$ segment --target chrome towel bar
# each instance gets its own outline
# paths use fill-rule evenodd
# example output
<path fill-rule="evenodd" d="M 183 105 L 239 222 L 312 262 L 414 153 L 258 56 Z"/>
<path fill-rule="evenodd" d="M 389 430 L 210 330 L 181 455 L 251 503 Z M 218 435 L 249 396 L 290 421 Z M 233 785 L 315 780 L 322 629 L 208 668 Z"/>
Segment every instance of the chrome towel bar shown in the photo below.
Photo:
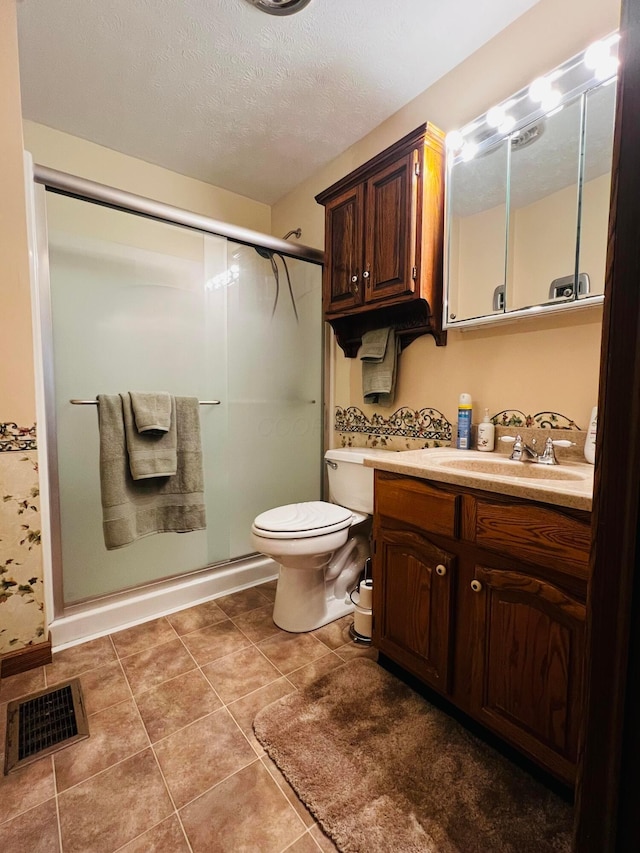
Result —
<path fill-rule="evenodd" d="M 74 405 L 98 405 L 98 399 L 90 400 L 74 399 L 70 399 L 70 403 Z M 199 405 L 220 405 L 222 401 L 218 400 L 210 400 L 206 401 L 199 401 Z"/>

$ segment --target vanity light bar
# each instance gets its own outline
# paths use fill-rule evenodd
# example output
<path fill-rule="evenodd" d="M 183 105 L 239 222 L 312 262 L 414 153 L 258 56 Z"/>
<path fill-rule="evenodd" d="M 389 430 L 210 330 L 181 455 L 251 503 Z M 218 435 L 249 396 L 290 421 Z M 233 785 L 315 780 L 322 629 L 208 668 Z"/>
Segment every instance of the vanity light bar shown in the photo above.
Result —
<path fill-rule="evenodd" d="M 621 36 L 616 32 L 591 45 L 584 51 L 568 60 L 546 75 L 537 78 L 529 85 L 504 102 L 491 107 L 488 112 L 458 130 L 451 131 L 446 137 L 446 146 L 453 163 L 470 160 L 479 152 L 497 143 L 508 134 L 518 132 L 522 127 L 562 108 L 563 104 L 579 94 L 603 83 L 615 80 L 619 63 L 617 46 Z M 539 109 L 531 110 L 531 101 L 539 104 Z"/>

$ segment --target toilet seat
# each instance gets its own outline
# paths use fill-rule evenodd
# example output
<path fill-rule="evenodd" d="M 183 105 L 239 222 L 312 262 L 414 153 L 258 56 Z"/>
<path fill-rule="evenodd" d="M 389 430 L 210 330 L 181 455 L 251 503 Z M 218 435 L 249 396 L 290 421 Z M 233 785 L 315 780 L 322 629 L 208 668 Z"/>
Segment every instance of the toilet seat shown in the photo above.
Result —
<path fill-rule="evenodd" d="M 312 501 L 287 505 L 275 508 L 258 515 L 253 524 L 252 531 L 259 536 L 269 539 L 302 539 L 320 536 L 342 530 L 350 526 L 354 518 L 354 514 L 348 508 L 322 501 Z"/>

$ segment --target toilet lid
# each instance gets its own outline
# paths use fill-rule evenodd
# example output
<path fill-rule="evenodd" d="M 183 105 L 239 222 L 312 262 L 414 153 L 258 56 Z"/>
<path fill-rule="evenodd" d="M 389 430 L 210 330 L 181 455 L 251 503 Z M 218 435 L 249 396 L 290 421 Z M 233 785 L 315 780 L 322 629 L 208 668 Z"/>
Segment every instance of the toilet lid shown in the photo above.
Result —
<path fill-rule="evenodd" d="M 270 538 L 301 538 L 326 534 L 341 530 L 349 526 L 353 518 L 352 512 L 345 507 L 321 501 L 312 501 L 287 505 L 275 508 L 258 515 L 254 522 L 253 528 L 257 534 Z"/>

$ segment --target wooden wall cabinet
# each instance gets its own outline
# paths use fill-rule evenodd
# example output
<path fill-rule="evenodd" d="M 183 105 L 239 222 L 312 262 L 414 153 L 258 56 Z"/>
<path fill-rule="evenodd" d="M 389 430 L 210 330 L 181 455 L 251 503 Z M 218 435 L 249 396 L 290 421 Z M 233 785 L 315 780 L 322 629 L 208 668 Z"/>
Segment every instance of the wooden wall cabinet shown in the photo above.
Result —
<path fill-rule="evenodd" d="M 315 199 L 325 207 L 325 264 L 323 276 L 323 308 L 325 319 L 332 325 L 339 344 L 348 357 L 355 357 L 364 332 L 392 324 L 403 346 L 422 334 L 431 333 L 439 346 L 446 343 L 446 332 L 442 331 L 443 276 L 442 269 L 444 206 L 444 149 L 442 132 L 428 123 L 423 125 L 318 195 Z"/>
<path fill-rule="evenodd" d="M 579 722 L 582 705 L 587 573 L 590 538 L 590 513 L 544 505 L 513 498 L 376 471 L 374 530 L 374 645 L 386 656 L 444 696 L 452 704 L 515 747 L 567 785 L 575 781 Z"/>

